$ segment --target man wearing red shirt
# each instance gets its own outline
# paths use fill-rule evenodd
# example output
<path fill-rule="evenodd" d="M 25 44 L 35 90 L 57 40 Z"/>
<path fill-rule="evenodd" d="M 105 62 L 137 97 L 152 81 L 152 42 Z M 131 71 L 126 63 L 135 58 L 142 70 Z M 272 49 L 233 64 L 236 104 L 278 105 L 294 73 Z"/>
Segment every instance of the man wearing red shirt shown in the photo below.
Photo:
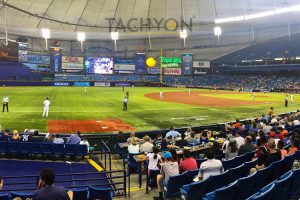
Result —
<path fill-rule="evenodd" d="M 191 154 L 189 150 L 185 149 L 183 151 L 184 160 L 181 161 L 179 167 L 180 173 L 182 173 L 186 171 L 193 170 L 197 169 L 197 163 L 195 159 L 191 157 Z"/>

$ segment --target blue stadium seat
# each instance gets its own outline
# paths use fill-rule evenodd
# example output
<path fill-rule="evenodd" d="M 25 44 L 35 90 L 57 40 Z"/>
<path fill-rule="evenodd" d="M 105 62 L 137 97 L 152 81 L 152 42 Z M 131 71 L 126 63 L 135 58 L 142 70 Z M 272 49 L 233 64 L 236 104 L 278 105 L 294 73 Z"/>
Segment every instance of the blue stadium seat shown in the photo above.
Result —
<path fill-rule="evenodd" d="M 256 191 L 260 190 L 262 188 L 266 185 L 268 184 L 268 176 L 271 172 L 271 169 L 269 165 L 267 168 L 263 168 L 263 169 L 257 171 L 255 174 L 257 178 L 257 183 L 255 187 L 256 187 Z"/>
<path fill-rule="evenodd" d="M 187 172 L 185 172 L 185 173 L 174 176 L 169 177 L 169 179 L 166 186 L 164 188 L 164 199 L 174 198 L 180 196 L 180 188 L 185 184 L 186 176 Z"/>
<path fill-rule="evenodd" d="M 76 148 L 77 144 L 65 144 L 65 155 L 70 156 L 75 156 L 76 154 Z"/>
<path fill-rule="evenodd" d="M 243 200 L 250 196 L 251 195 L 255 192 L 256 178 L 256 174 L 252 174 L 246 177 L 240 178 L 239 178 L 237 182 L 237 192 L 238 190 L 237 196 L 237 200 Z"/>
<path fill-rule="evenodd" d="M 279 160 L 279 161 L 274 162 L 270 165 L 271 171 L 268 177 L 269 181 L 270 182 L 271 182 L 276 179 L 280 177 L 283 173 L 283 164 L 284 164 L 283 160 Z"/>
<path fill-rule="evenodd" d="M 8 152 L 11 154 L 15 154 L 19 153 L 19 150 L 18 145 L 19 147 L 19 142 L 8 142 Z"/>
<path fill-rule="evenodd" d="M 227 186 L 222 187 L 210 193 L 206 194 L 205 198 L 203 199 L 208 200 L 235 200 L 236 198 L 237 193 L 236 189 L 237 185 L 237 181 L 236 181 L 231 184 Z"/>
<path fill-rule="evenodd" d="M 20 142 L 18 146 L 19 150 L 19 153 L 23 155 L 27 155 L 31 153 L 31 149 L 27 142 Z"/>
<path fill-rule="evenodd" d="M 228 175 L 229 175 L 228 171 L 225 171 L 225 172 L 218 175 L 214 175 L 209 177 L 209 185 L 210 191 L 212 191 L 222 187 L 228 184 Z"/>
<path fill-rule="evenodd" d="M 0 144 L 0 153 L 3 154 L 7 153 L 8 151 L 8 142 L 5 142 L 1 141 Z"/>
<path fill-rule="evenodd" d="M 139 154 L 128 154 L 128 169 L 131 170 L 137 170 L 139 167 L 139 165 L 134 158 L 135 155 L 141 155 Z"/>
<path fill-rule="evenodd" d="M 42 154 L 46 156 L 52 156 L 54 152 L 53 145 L 52 143 L 42 143 Z"/>
<path fill-rule="evenodd" d="M 160 172 L 159 168 L 158 170 L 149 170 L 148 181 L 148 183 L 149 187 L 154 188 L 158 187 L 157 186 L 156 176 L 157 178 L 157 176 Z"/>
<path fill-rule="evenodd" d="M 257 159 L 247 162 L 244 163 L 245 167 L 245 171 L 249 173 L 250 169 L 255 167 L 257 165 L 258 161 L 258 159 Z"/>
<path fill-rule="evenodd" d="M 0 194 L 0 200 L 10 200 L 10 198 L 9 194 Z"/>
<path fill-rule="evenodd" d="M 294 162 L 295 154 L 290 155 L 286 156 L 283 160 L 282 172 L 285 173 L 292 169 L 293 164 Z"/>
<path fill-rule="evenodd" d="M 65 151 L 64 144 L 53 144 L 53 153 L 54 155 L 63 156 L 65 155 Z"/>
<path fill-rule="evenodd" d="M 284 177 L 280 177 L 280 179 L 279 179 L 275 182 L 275 186 L 272 193 L 273 193 L 272 198 L 274 200 L 290 199 L 289 198 L 289 188 L 293 173 L 294 172 L 290 171 L 287 173 L 283 175 L 285 175 Z"/>
<path fill-rule="evenodd" d="M 192 183 L 194 178 L 198 175 L 199 171 L 199 169 L 197 169 L 193 170 L 187 171 L 186 176 L 186 180 L 184 184 L 187 184 Z"/>
<path fill-rule="evenodd" d="M 294 157 L 295 155 L 294 159 L 300 161 L 300 150 L 299 150 L 297 152 L 296 150 Z"/>
<path fill-rule="evenodd" d="M 34 155 L 42 154 L 42 149 L 41 144 L 43 143 L 39 142 L 30 142 L 28 143 L 30 150 L 31 148 L 31 154 Z"/>
<path fill-rule="evenodd" d="M 73 190 L 72 188 L 73 196 L 73 200 L 87 200 L 88 198 L 88 193 L 89 189 L 87 188 L 74 188 Z"/>
<path fill-rule="evenodd" d="M 229 169 L 228 182 L 229 183 L 231 183 L 242 177 L 246 176 L 248 173 L 249 172 L 245 171 L 245 165 L 243 164 L 239 166 L 234 168 Z"/>
<path fill-rule="evenodd" d="M 11 192 L 11 198 L 13 199 L 17 197 L 23 198 L 21 199 L 24 200 L 27 198 L 31 199 L 33 195 L 33 193 L 31 192 Z"/>
<path fill-rule="evenodd" d="M 292 198 L 300 194 L 300 168 L 299 169 L 293 170 L 293 174 L 291 180 L 289 190 L 289 196 Z"/>
<path fill-rule="evenodd" d="M 238 166 L 239 162 L 236 158 L 235 158 L 228 160 L 224 160 L 222 161 L 223 167 L 225 171 L 231 168 L 233 168 Z"/>
<path fill-rule="evenodd" d="M 263 188 L 258 192 L 253 195 L 246 200 L 272 200 L 272 193 L 275 186 L 275 184 L 273 183 L 271 183 L 269 184 Z"/>
<path fill-rule="evenodd" d="M 83 157 L 87 155 L 88 153 L 87 146 L 85 145 L 76 145 L 76 156 L 82 156 Z"/>
<path fill-rule="evenodd" d="M 198 169 L 202 163 L 208 160 L 206 159 L 196 159 Z"/>
<path fill-rule="evenodd" d="M 112 199 L 112 195 L 111 188 L 105 188 L 99 187 L 89 186 L 89 195 L 88 199 L 90 200 L 94 200 L 98 199 L 103 200 L 110 200 Z"/>
<path fill-rule="evenodd" d="M 197 182 L 186 185 L 185 185 L 181 188 L 181 192 L 182 196 L 185 200 L 197 200 L 202 199 L 205 195 L 206 194 L 211 191 L 209 187 L 209 179 L 211 178 L 207 178 L 207 179 Z"/>

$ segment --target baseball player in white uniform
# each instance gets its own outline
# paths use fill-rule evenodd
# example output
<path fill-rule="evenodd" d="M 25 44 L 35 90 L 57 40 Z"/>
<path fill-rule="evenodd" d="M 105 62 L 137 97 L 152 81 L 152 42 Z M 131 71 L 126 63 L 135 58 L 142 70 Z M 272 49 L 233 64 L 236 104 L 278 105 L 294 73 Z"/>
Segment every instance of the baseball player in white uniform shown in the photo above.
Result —
<path fill-rule="evenodd" d="M 43 117 L 48 117 L 49 105 L 50 107 L 50 102 L 47 96 L 43 103 L 44 107 L 43 112 Z"/>
<path fill-rule="evenodd" d="M 292 93 L 290 96 L 290 102 L 293 103 L 294 101 L 294 95 Z"/>
<path fill-rule="evenodd" d="M 164 91 L 160 90 L 160 100 L 163 100 L 163 92 Z"/>

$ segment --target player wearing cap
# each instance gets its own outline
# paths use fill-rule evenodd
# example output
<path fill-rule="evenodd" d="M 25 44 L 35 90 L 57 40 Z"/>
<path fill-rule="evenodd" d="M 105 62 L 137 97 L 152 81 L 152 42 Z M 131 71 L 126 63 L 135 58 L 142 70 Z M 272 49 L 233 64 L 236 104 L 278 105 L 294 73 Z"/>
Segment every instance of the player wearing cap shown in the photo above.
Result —
<path fill-rule="evenodd" d="M 8 103 L 9 99 L 7 95 L 5 95 L 3 99 L 3 113 L 5 110 L 5 106 L 7 111 L 8 112 L 9 112 L 8 107 Z"/>
<path fill-rule="evenodd" d="M 47 96 L 43 103 L 44 107 L 43 112 L 43 117 L 48 117 L 49 108 L 50 104 L 50 102 Z"/>

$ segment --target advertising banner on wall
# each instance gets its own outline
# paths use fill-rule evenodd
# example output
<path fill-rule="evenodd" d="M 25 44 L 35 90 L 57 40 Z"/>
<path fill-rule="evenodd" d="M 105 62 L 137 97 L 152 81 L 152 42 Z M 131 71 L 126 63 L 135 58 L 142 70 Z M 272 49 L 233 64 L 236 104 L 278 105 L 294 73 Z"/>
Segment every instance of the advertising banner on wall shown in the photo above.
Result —
<path fill-rule="evenodd" d="M 148 67 L 147 69 L 147 73 L 150 74 L 160 74 L 160 68 L 158 67 L 150 67 L 152 68 Z"/>
<path fill-rule="evenodd" d="M 126 73 L 126 74 L 130 73 L 134 73 L 135 71 L 135 61 L 134 59 L 120 58 L 115 58 L 114 67 L 114 72 L 117 74 Z"/>
<path fill-rule="evenodd" d="M 8 41 L 8 45 L 6 45 L 6 40 L 4 39 L 0 39 L 0 60 L 3 61 L 8 61 L 17 62 L 18 60 L 18 56 L 19 44 L 16 42 Z"/>
<path fill-rule="evenodd" d="M 51 72 L 59 72 L 61 71 L 62 59 L 62 49 L 57 47 L 51 47 L 50 66 L 51 64 Z"/>
<path fill-rule="evenodd" d="M 138 74 L 144 74 L 146 70 L 146 58 L 144 53 L 137 53 L 135 57 L 135 73 Z"/>
<path fill-rule="evenodd" d="M 62 71 L 67 72 L 81 72 L 83 71 L 83 67 L 84 59 L 83 57 L 76 57 L 66 56 L 62 56 L 62 68 L 61 66 Z"/>
<path fill-rule="evenodd" d="M 164 75 L 181 75 L 181 68 L 164 68 Z"/>
<path fill-rule="evenodd" d="M 194 60 L 193 63 L 193 68 L 210 68 L 210 61 L 206 61 Z"/>
<path fill-rule="evenodd" d="M 182 59 L 179 57 L 166 57 L 160 56 L 162 57 L 159 57 L 162 68 L 181 68 L 182 64 Z"/>
<path fill-rule="evenodd" d="M 189 54 L 182 54 L 182 67 L 183 75 L 192 75 L 193 59 L 193 55 Z"/>
<path fill-rule="evenodd" d="M 207 73 L 203 70 L 203 71 L 199 68 L 195 68 L 193 72 L 194 75 L 203 75 Z"/>
<path fill-rule="evenodd" d="M 109 82 L 96 82 L 95 81 L 94 86 L 99 87 L 110 87 L 111 86 Z"/>
<path fill-rule="evenodd" d="M 47 65 L 46 64 L 50 65 L 50 56 L 46 55 L 27 55 L 27 61 L 28 63 L 37 64 L 43 64 Z"/>

